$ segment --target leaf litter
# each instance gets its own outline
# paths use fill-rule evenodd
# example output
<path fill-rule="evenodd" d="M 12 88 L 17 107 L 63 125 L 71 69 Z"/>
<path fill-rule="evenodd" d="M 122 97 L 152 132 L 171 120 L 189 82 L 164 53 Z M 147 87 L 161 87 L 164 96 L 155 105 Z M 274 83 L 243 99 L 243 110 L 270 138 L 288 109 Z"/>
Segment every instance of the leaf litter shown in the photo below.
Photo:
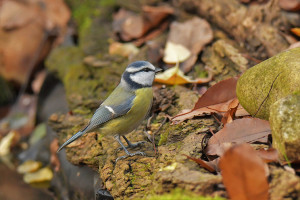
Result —
<path fill-rule="evenodd" d="M 238 78 L 234 77 L 235 78 L 230 78 L 219 82 L 208 89 L 198 100 L 193 109 L 187 112 L 180 113 L 172 118 L 172 123 L 178 123 L 188 119 L 190 119 L 196 116 L 202 116 L 209 115 L 212 113 L 219 113 L 223 115 L 229 110 L 234 108 L 237 103 L 238 105 L 235 114 L 237 116 L 242 116 L 249 115 L 248 113 L 238 102 L 235 91 Z"/>
<path fill-rule="evenodd" d="M 226 151 L 220 160 L 219 165 L 223 179 L 223 182 L 229 195 L 230 199 L 235 200 L 253 200 L 251 199 L 267 200 L 269 196 L 269 187 L 267 179 L 267 166 L 259 156 L 258 156 L 256 151 L 248 144 L 241 144 L 232 147 Z"/>
<path fill-rule="evenodd" d="M 226 150 L 233 145 L 243 143 L 251 143 L 258 142 L 267 143 L 268 139 L 268 135 L 270 135 L 271 131 L 270 126 L 268 121 L 255 118 L 244 118 L 240 119 L 237 119 L 232 122 L 225 125 L 223 129 L 222 129 L 211 137 L 208 142 L 207 147 L 205 150 L 206 154 L 211 155 L 215 155 L 222 156 Z"/>

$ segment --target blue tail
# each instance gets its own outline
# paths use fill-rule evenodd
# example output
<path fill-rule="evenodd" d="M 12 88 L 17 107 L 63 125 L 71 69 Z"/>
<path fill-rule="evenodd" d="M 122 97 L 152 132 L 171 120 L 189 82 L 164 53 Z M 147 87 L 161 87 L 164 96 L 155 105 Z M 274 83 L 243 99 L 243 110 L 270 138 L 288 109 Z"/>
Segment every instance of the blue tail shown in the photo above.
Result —
<path fill-rule="evenodd" d="M 81 131 L 78 132 L 69 139 L 62 145 L 61 145 L 57 151 L 57 153 L 66 146 L 74 141 L 80 137 L 86 132 L 83 131 L 85 130 Z"/>

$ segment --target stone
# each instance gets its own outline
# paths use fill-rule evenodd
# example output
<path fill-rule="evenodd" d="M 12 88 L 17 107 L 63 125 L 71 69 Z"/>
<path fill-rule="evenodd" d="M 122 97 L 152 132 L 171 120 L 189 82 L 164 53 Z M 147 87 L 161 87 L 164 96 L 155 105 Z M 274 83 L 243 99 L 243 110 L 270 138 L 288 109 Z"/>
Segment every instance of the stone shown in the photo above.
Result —
<path fill-rule="evenodd" d="M 273 141 L 273 146 L 279 151 L 281 159 L 285 161 L 291 161 L 300 160 L 300 122 L 299 124 L 300 118 L 300 93 L 296 94 L 293 94 L 279 100 L 273 104 L 270 108 L 270 123 L 272 131 Z"/>
<path fill-rule="evenodd" d="M 259 118 L 269 120 L 270 106 L 278 100 L 287 96 L 297 91 L 300 91 L 300 47 L 282 52 L 254 66 L 245 72 L 239 79 L 237 84 L 236 93 L 241 105 L 252 115 L 254 115 Z"/>

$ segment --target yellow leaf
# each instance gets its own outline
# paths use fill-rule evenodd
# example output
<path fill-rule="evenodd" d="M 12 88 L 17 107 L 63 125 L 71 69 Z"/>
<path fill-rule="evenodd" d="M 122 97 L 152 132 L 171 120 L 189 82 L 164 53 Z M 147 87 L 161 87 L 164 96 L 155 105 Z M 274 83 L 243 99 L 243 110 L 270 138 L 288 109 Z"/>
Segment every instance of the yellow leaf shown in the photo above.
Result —
<path fill-rule="evenodd" d="M 195 80 L 193 80 L 189 77 L 184 75 L 184 73 L 179 69 L 179 65 L 177 64 L 176 66 L 169 69 L 160 74 L 156 75 L 155 80 L 155 82 L 172 85 L 184 84 L 191 83 L 205 83 L 210 81 L 212 77 L 209 73 L 209 77 L 205 78 L 199 78 Z"/>
<path fill-rule="evenodd" d="M 18 173 L 25 174 L 25 173 L 37 171 L 42 165 L 42 163 L 38 161 L 37 161 L 30 160 L 26 161 L 20 165 L 19 165 L 17 169 Z"/>
<path fill-rule="evenodd" d="M 5 156 L 9 154 L 10 152 L 10 148 L 13 140 L 16 135 L 16 132 L 14 131 L 10 131 L 5 137 L 4 136 L 0 142 L 0 156 Z"/>
<path fill-rule="evenodd" d="M 50 168 L 46 167 L 34 172 L 30 173 L 26 173 L 23 178 L 25 183 L 35 183 L 48 181 L 52 180 L 53 176 L 53 173 Z"/>

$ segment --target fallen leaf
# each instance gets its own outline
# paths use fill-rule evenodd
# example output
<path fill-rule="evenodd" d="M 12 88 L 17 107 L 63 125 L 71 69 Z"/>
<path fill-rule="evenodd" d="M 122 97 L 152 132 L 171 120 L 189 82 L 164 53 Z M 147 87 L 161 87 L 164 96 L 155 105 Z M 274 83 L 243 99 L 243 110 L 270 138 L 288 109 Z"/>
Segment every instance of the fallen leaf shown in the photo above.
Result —
<path fill-rule="evenodd" d="M 236 98 L 232 100 L 228 106 L 228 110 L 224 115 L 222 118 L 221 122 L 224 126 L 226 123 L 230 123 L 234 120 L 235 114 L 237 111 L 239 104 L 240 106 L 239 102 L 237 98 Z"/>
<path fill-rule="evenodd" d="M 293 28 L 292 27 L 291 32 L 299 37 L 300 37 L 300 28 Z M 300 1 L 298 1 L 299 3 L 299 7 L 300 5 Z"/>
<path fill-rule="evenodd" d="M 185 73 L 191 70 L 192 67 L 196 61 L 199 53 L 203 48 L 207 44 L 212 41 L 213 37 L 213 33 L 211 28 L 208 22 L 200 17 L 195 17 L 190 20 L 188 20 L 182 23 L 178 22 L 173 22 L 170 26 L 170 30 L 167 41 L 165 49 L 165 54 L 163 60 L 167 63 L 175 63 L 186 60 L 186 62 L 181 63 L 181 68 L 183 71 Z M 191 57 L 193 58 L 191 60 L 187 59 Z M 183 56 L 180 54 L 184 53 Z M 174 50 L 171 49 L 174 48 Z"/>
<path fill-rule="evenodd" d="M 48 181 L 51 181 L 53 177 L 53 173 L 50 168 L 46 167 L 35 172 L 27 173 L 25 174 L 23 178 L 24 182 L 29 183 L 36 183 Z"/>
<path fill-rule="evenodd" d="M 164 54 L 163 61 L 167 63 L 176 63 L 185 61 L 185 60 L 191 56 L 191 52 L 184 46 L 180 44 L 176 44 L 172 42 L 167 42 L 166 45 L 164 52 Z"/>
<path fill-rule="evenodd" d="M 300 41 L 297 42 L 292 44 L 291 44 L 288 49 L 292 49 L 295 48 L 300 47 Z"/>
<path fill-rule="evenodd" d="M 8 155 L 10 152 L 10 150 L 14 137 L 16 137 L 16 132 L 14 131 L 10 131 L 6 136 L 1 139 L 0 144 L 0 157 Z"/>
<path fill-rule="evenodd" d="M 19 84 L 25 84 L 34 67 L 42 60 L 46 57 L 53 45 L 57 43 L 58 39 L 62 37 L 65 33 L 70 16 L 70 11 L 62 0 L 49 0 L 33 1 L 26 0 L 22 1 L 3 1 L 0 14 L 0 61 L 1 65 L 0 69 L 0 73 L 5 79 L 14 81 Z"/>
<path fill-rule="evenodd" d="M 300 9 L 300 1 L 298 0 L 279 0 L 279 6 L 283 9 L 289 11 L 299 11 Z"/>
<path fill-rule="evenodd" d="M 268 121 L 255 118 L 244 118 L 240 119 L 237 119 L 230 123 L 227 123 L 224 128 L 219 131 L 215 134 L 209 139 L 205 153 L 208 155 L 217 155 L 221 156 L 227 149 L 229 147 L 233 144 L 238 144 L 247 142 L 248 143 L 259 142 L 257 141 L 266 143 L 268 139 L 268 135 L 272 133 L 271 132 L 270 126 Z"/>
<path fill-rule="evenodd" d="M 170 15 L 174 13 L 173 8 L 165 6 L 154 7 L 148 6 L 143 6 L 142 11 L 143 11 L 141 15 L 124 9 L 120 9 L 114 16 L 113 24 L 113 28 L 114 32 L 120 36 L 123 41 L 128 41 L 142 37 L 152 29 L 157 28 L 160 23 Z"/>
<path fill-rule="evenodd" d="M 230 109 L 230 106 L 231 102 L 235 99 L 230 99 L 229 101 L 221 103 L 208 106 L 193 110 L 184 110 L 177 115 L 172 118 L 172 122 L 176 124 L 177 124 L 188 119 L 191 119 L 196 116 L 203 116 L 210 115 L 213 113 L 217 113 L 223 115 Z M 237 116 L 237 117 L 249 115 L 249 113 L 239 104 L 236 111 L 235 116 Z"/>
<path fill-rule="evenodd" d="M 225 114 L 232 107 L 230 102 L 235 101 L 236 104 L 236 85 L 238 78 L 234 77 L 235 78 L 230 78 L 219 82 L 211 87 L 200 97 L 192 110 L 186 112 L 182 112 L 172 118 L 172 123 L 178 123 L 188 119 L 190 119 L 196 116 L 202 116 L 213 113 L 218 113 Z M 237 116 L 242 116 L 249 115 L 247 111 L 240 105 L 239 105 L 235 114 Z"/>
<path fill-rule="evenodd" d="M 279 156 L 278 151 L 274 148 L 270 148 L 266 150 L 264 149 L 260 149 L 256 151 L 259 157 L 263 159 L 263 161 L 267 163 L 274 162 L 279 162 Z"/>
<path fill-rule="evenodd" d="M 4 1 L 1 6 L 0 19 L 0 27 L 1 29 L 10 30 L 24 26 L 27 24 L 32 22 L 37 14 L 38 10 L 31 7 L 18 2 L 12 1 Z M 18 16 L 19 13 L 23 13 L 22 16 Z"/>
<path fill-rule="evenodd" d="M 207 106 L 208 106 L 229 101 L 230 100 L 236 98 L 236 86 L 238 79 L 238 77 L 233 77 L 219 82 L 208 89 L 199 99 L 195 105 L 193 109 L 193 110 Z"/>
<path fill-rule="evenodd" d="M 112 42 L 109 46 L 109 54 L 112 55 L 119 55 L 127 58 L 131 56 L 136 55 L 139 51 L 139 50 L 134 44 L 130 43 L 126 43 Z"/>
<path fill-rule="evenodd" d="M 256 199 L 263 200 L 267 200 L 269 195 L 268 194 L 269 186 L 267 181 L 266 172 L 266 165 L 251 146 L 247 144 L 241 144 L 233 147 L 224 153 L 220 160 L 219 165 L 223 179 L 223 182 L 229 195 L 230 199 L 235 200 L 252 200 Z"/>
<path fill-rule="evenodd" d="M 188 159 L 192 160 L 197 163 L 204 168 L 210 172 L 214 173 L 215 171 L 216 173 L 216 166 L 215 166 L 211 163 L 203 160 L 191 157 L 187 155 L 185 155 Z"/>
<path fill-rule="evenodd" d="M 184 75 L 184 73 L 179 69 L 179 65 L 177 63 L 177 65 L 169 69 L 168 69 L 162 73 L 156 75 L 154 81 L 158 83 L 173 85 L 183 84 L 192 83 L 196 83 L 200 84 L 201 83 L 205 83 L 209 82 L 212 78 L 212 76 L 209 72 L 209 77 L 205 78 L 198 78 L 194 80 L 193 80 L 189 77 Z"/>
<path fill-rule="evenodd" d="M 161 22 L 163 23 L 161 24 L 155 29 L 151 31 L 147 34 L 141 37 L 134 41 L 133 40 L 133 44 L 139 47 L 140 46 L 146 42 L 147 41 L 151 40 L 156 37 L 158 36 L 164 31 L 168 28 L 169 22 L 170 21 L 163 21 L 165 22 Z"/>
<path fill-rule="evenodd" d="M 22 174 L 34 172 L 41 168 L 42 164 L 41 162 L 32 160 L 28 160 L 26 161 L 17 167 L 17 169 L 18 173 Z"/>

